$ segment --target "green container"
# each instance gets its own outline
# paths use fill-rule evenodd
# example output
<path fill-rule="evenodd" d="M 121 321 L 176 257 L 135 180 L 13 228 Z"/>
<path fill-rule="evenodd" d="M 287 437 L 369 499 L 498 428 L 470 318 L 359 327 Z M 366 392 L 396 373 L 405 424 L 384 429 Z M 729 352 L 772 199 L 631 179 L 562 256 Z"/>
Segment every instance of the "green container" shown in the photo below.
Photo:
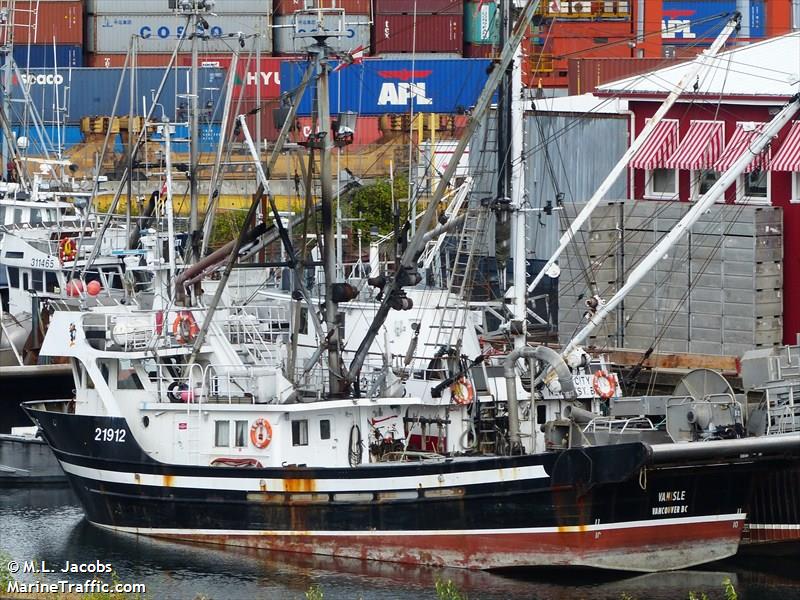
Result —
<path fill-rule="evenodd" d="M 464 28 L 465 42 L 473 44 L 499 44 L 499 25 L 496 5 L 492 0 L 488 0 L 480 4 L 477 2 L 467 2 L 464 6 Z"/>

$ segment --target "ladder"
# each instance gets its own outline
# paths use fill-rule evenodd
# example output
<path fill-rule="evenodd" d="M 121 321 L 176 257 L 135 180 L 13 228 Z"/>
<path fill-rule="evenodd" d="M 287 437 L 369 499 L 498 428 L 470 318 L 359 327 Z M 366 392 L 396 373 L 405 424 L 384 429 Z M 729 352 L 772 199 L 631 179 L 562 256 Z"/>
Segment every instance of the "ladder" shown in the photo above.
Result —
<path fill-rule="evenodd" d="M 470 296 L 477 265 L 478 249 L 482 247 L 485 241 L 487 218 L 489 209 L 472 200 L 468 204 L 455 256 L 449 270 L 447 285 L 442 304 L 438 307 L 437 322 L 429 326 L 436 333 L 432 336 L 432 341 L 426 341 L 424 345 L 438 349 L 445 347 L 450 348 L 456 357 L 460 354 L 461 343 L 463 339 Z"/>

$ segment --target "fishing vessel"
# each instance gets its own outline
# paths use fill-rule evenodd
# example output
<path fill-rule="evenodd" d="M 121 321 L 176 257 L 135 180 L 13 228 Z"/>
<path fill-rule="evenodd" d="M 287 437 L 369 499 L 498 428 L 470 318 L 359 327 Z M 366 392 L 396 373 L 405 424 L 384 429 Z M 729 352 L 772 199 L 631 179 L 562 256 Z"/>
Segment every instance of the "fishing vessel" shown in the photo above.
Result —
<path fill-rule="evenodd" d="M 259 190 L 236 242 L 184 269 L 164 259 L 163 246 L 174 247 L 171 231 L 155 231 L 137 267 L 151 275 L 156 290 L 149 307 L 121 304 L 53 314 L 40 354 L 68 358 L 75 378 L 75 396 L 58 401 L 25 403 L 25 409 L 52 448 L 92 524 L 117 531 L 168 538 L 347 557 L 471 568 L 564 565 L 638 571 L 677 569 L 729 556 L 737 552 L 757 471 L 793 459 L 798 439 L 750 440 L 747 446 L 717 442 L 661 446 L 640 442 L 581 448 L 546 446 L 539 417 L 555 417 L 562 404 L 586 394 L 574 385 L 593 362 L 569 363 L 548 347 L 528 347 L 517 333 L 516 346 L 498 365 L 477 336 L 476 316 L 463 297 L 476 235 L 485 229 L 486 205 L 463 193 L 464 208 L 434 228 L 434 219 L 469 138 L 483 117 L 539 2 L 528 2 L 509 36 L 505 49 L 472 113 L 469 124 L 410 238 L 395 236 L 391 264 L 345 282 L 336 264 L 330 160 L 334 135 L 323 129 L 308 144 L 320 161 L 321 246 L 317 259 L 295 248 L 271 199 L 267 175 L 293 119 L 296 100 L 264 170 L 242 115 L 236 121 L 252 152 Z M 251 222 L 263 198 L 267 199 L 285 254 L 290 289 L 239 295 L 225 292 L 236 263 L 252 249 L 260 231 Z M 313 32 L 309 64 L 298 94 L 315 78 L 321 128 L 328 126 L 327 77 L 330 67 L 326 38 L 340 34 L 347 15 L 340 9 L 314 9 L 307 16 L 328 25 Z M 460 229 L 464 262 L 456 261 L 444 290 L 423 286 L 417 267 L 429 241 L 446 229 Z M 559 399 L 544 402 L 534 375 L 555 372 Z M 531 363 L 526 384 L 517 374 L 517 363 Z M 524 294 L 524 270 L 516 272 L 516 294 Z M 199 1 L 189 8 L 196 19 L 207 7 Z"/>

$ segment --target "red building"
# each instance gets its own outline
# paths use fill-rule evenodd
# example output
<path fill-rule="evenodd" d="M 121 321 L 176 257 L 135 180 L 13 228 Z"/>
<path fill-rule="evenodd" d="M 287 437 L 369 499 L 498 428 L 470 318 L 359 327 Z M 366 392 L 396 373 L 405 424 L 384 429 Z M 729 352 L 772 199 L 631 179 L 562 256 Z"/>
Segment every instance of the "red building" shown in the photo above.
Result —
<path fill-rule="evenodd" d="M 757 133 L 800 89 L 800 31 L 721 53 L 714 58 L 682 95 L 631 162 L 632 199 L 690 202 L 707 191 L 718 177 L 744 151 Z M 760 155 L 755 156 L 743 175 L 725 192 L 724 203 L 782 207 L 783 216 L 783 342 L 795 344 L 800 330 L 800 115 L 799 111 Z M 630 129 L 637 135 L 690 67 L 686 63 L 600 86 L 597 95 L 626 97 L 631 113 Z"/>

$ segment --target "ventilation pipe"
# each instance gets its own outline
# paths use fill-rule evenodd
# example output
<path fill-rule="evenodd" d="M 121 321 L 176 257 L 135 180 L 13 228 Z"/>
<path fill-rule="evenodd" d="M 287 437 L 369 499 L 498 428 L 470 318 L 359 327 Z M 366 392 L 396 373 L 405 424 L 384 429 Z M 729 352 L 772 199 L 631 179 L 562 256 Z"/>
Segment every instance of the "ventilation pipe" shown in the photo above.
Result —
<path fill-rule="evenodd" d="M 509 427 L 509 435 L 512 449 L 520 446 L 521 442 L 519 424 L 518 401 L 516 393 L 516 374 L 515 365 L 517 360 L 521 358 L 530 359 L 537 359 L 547 363 L 555 372 L 561 385 L 562 392 L 565 399 L 570 400 L 575 397 L 575 389 L 571 372 L 564 360 L 557 352 L 546 346 L 531 347 L 527 346 L 512 351 L 505 358 L 503 363 L 507 394 Z"/>

